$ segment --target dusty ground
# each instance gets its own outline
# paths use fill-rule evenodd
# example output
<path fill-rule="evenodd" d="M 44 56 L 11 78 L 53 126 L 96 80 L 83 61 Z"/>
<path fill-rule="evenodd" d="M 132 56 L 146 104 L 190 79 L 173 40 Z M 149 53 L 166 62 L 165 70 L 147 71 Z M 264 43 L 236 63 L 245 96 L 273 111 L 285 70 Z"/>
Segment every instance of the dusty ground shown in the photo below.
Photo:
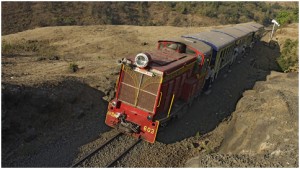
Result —
<path fill-rule="evenodd" d="M 144 27 L 132 26 L 73 26 L 41 28 L 5 36 L 1 38 L 12 45 L 18 43 L 27 44 L 31 41 L 37 41 L 47 45 L 37 52 L 17 50 L 11 55 L 2 55 L 2 167 L 68 167 L 77 159 L 114 133 L 104 123 L 107 103 L 102 97 L 106 95 L 112 95 L 118 69 L 115 64 L 117 59 L 155 48 L 157 40 L 184 34 L 197 32 L 211 28 Z M 275 60 L 280 54 L 280 48 L 272 49 L 260 42 L 249 55 L 233 66 L 231 74 L 223 71 L 213 85 L 211 94 L 202 96 L 195 102 L 186 116 L 171 123 L 159 132 L 156 144 L 150 144 L 143 142 L 139 144 L 116 165 L 120 167 L 172 167 L 195 166 L 193 160 L 186 162 L 189 158 L 196 157 L 197 166 L 204 167 L 228 166 L 232 167 L 247 166 L 259 167 L 298 166 L 298 92 L 298 74 L 279 74 L 273 73 L 267 77 L 272 70 L 279 70 Z M 101 167 L 107 159 L 103 158 L 103 153 L 98 153 L 91 160 L 81 165 L 87 167 Z M 123 145 L 127 145 L 127 137 L 117 141 L 120 147 L 112 146 L 115 151 L 122 149 Z M 69 70 L 70 63 L 76 63 L 80 69 L 74 73 Z M 249 121 L 250 129 L 242 125 L 245 136 L 241 134 L 240 128 L 234 128 Z M 289 120 L 295 121 L 278 129 L 277 125 Z M 253 141 L 252 137 L 257 138 L 254 146 L 249 146 L 249 141 Z M 232 145 L 237 142 L 242 145 L 238 148 Z M 256 147 L 265 147 L 263 152 Z M 256 128 L 261 123 L 266 126 Z M 261 128 L 269 129 L 262 133 Z M 292 32 L 298 32 L 295 26 Z M 274 104 L 279 104 L 279 110 Z M 284 89 L 289 88 L 288 93 Z M 261 113 L 258 117 L 255 113 Z M 280 161 L 288 161 L 288 164 Z M 273 111 L 276 107 L 277 113 Z"/>

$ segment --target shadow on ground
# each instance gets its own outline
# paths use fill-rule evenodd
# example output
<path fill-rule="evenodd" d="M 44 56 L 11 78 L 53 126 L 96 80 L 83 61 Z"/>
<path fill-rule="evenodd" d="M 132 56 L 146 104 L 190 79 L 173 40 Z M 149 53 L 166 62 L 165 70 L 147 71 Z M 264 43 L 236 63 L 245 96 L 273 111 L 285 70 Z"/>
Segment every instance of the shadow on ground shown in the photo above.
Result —
<path fill-rule="evenodd" d="M 48 83 L 32 87 L 2 83 L 2 167 L 56 167 L 69 166 L 77 156 L 80 147 L 96 139 L 100 133 L 110 130 L 104 123 L 105 114 L 107 106 L 106 102 L 102 100 L 103 93 L 78 80 L 72 78 L 68 78 L 62 82 Z"/>
<path fill-rule="evenodd" d="M 192 136 L 205 134 L 216 128 L 224 119 L 228 118 L 235 109 L 237 102 L 242 96 L 242 94 L 245 90 L 252 89 L 256 81 L 265 81 L 267 75 L 269 75 L 271 70 L 280 71 L 280 69 L 277 64 L 276 60 L 280 55 L 280 50 L 277 43 L 277 46 L 272 45 L 271 47 L 266 42 L 258 42 L 251 52 L 244 58 L 238 57 L 230 73 L 228 72 L 226 67 L 219 75 L 217 79 L 214 82 L 211 89 L 211 93 L 209 95 L 203 94 L 195 101 L 193 103 L 189 110 L 184 117 L 172 121 L 164 128 L 160 130 L 157 137 L 157 141 L 164 143 L 173 143 Z"/>

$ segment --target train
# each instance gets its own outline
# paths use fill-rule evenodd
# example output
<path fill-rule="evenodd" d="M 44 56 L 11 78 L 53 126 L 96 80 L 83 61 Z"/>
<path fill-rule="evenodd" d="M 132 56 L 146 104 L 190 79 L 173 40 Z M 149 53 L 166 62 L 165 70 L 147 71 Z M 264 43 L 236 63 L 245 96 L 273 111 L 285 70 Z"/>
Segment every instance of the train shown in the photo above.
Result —
<path fill-rule="evenodd" d="M 204 86 L 211 82 L 207 80 L 208 75 L 214 79 L 217 79 L 219 72 L 226 67 L 231 65 L 235 62 L 236 58 L 244 54 L 246 50 L 251 50 L 256 41 L 260 39 L 264 31 L 263 25 L 253 22 L 234 25 L 229 27 L 191 34 L 183 35 L 168 39 L 163 39 L 158 41 L 156 49 L 125 58 L 120 59 L 120 70 L 115 89 L 116 93 L 114 98 L 109 102 L 105 120 L 105 124 L 122 132 L 144 140 L 150 143 L 154 143 L 160 126 L 164 125 L 172 118 L 184 115 L 186 107 L 190 105 L 194 99 L 203 94 Z"/>

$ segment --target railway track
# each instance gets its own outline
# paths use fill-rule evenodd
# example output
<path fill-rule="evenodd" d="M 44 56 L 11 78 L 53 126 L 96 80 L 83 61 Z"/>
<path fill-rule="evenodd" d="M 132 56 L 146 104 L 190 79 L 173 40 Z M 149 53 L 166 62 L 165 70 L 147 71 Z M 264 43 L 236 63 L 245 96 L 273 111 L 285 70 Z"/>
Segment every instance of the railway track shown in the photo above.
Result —
<path fill-rule="evenodd" d="M 71 168 L 77 167 L 85 161 L 89 159 L 98 152 L 105 148 L 105 147 L 111 143 L 115 140 L 122 135 L 124 135 L 120 132 L 114 135 L 114 136 L 107 140 L 105 142 L 98 146 L 93 150 L 87 154 L 79 160 L 72 165 Z M 141 141 L 141 139 L 137 139 L 139 140 L 136 140 L 128 147 L 109 162 L 106 165 L 102 166 L 108 168 L 111 167 L 118 161 L 126 154 L 136 145 Z"/>

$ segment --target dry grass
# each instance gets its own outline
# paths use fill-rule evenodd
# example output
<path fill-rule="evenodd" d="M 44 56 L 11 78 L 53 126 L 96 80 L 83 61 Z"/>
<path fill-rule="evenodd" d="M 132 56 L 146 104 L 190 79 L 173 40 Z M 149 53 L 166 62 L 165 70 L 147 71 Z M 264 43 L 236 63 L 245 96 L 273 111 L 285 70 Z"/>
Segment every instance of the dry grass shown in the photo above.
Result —
<path fill-rule="evenodd" d="M 183 27 L 161 26 L 129 26 L 125 25 L 119 26 L 103 25 L 97 26 L 72 26 L 50 27 L 39 28 L 5 36 L 2 36 L 2 40 L 4 40 L 8 43 L 16 43 L 22 41 L 35 41 L 42 42 L 47 41 L 47 45 L 51 47 L 56 54 L 60 57 L 60 61 L 47 61 L 43 60 L 38 62 L 36 58 L 34 60 L 23 58 L 16 58 L 19 60 L 12 60 L 9 58 L 5 58 L 1 61 L 10 62 L 18 62 L 13 66 L 6 66 L 2 68 L 4 73 L 3 80 L 18 83 L 38 83 L 47 80 L 56 80 L 68 76 L 74 76 L 86 79 L 91 86 L 97 86 L 102 78 L 110 78 L 113 71 L 117 70 L 116 60 L 125 57 L 136 54 L 140 52 L 155 49 L 158 40 L 175 37 L 186 34 L 199 32 L 226 26 L 202 27 Z M 277 33 L 277 37 L 281 44 L 281 39 L 298 36 L 298 31 L 297 26 L 292 25 L 291 30 L 288 28 L 282 31 L 288 32 L 283 34 Z M 79 65 L 84 68 L 74 74 L 67 70 L 68 66 L 75 61 Z M 145 41 L 148 45 L 142 45 Z M 23 74 L 29 74 L 24 77 Z"/>
<path fill-rule="evenodd" d="M 29 58 L 18 57 L 13 62 L 18 62 L 18 64 L 11 66 L 4 66 L 3 69 L 4 74 L 3 78 L 5 81 L 19 83 L 39 83 L 48 80 L 56 80 L 61 77 L 70 76 L 74 76 L 86 79 L 91 86 L 97 86 L 102 78 L 110 78 L 110 73 L 119 67 L 116 64 L 116 60 L 144 51 L 155 49 L 158 40 L 177 36 L 189 33 L 199 32 L 210 28 L 200 28 L 194 27 L 186 28 L 182 27 L 160 26 L 149 26 L 145 27 L 139 26 L 118 26 L 104 25 L 102 26 L 74 26 L 52 27 L 39 28 L 5 36 L 2 36 L 2 40 L 4 40 L 8 43 L 14 44 L 20 41 L 47 41 L 49 46 L 55 49 L 55 53 L 60 57 L 60 61 L 50 61 L 45 60 L 37 61 L 35 57 L 34 61 Z M 70 72 L 67 68 L 74 62 L 85 68 L 75 73 Z M 12 59 L 10 58 L 2 58 L 6 62 L 12 62 Z M 148 45 L 141 45 L 146 41 Z M 42 54 L 36 57 L 42 57 Z M 23 74 L 29 74 L 24 77 Z"/>
<path fill-rule="evenodd" d="M 16 42 L 22 39 L 29 40 L 37 40 L 41 41 L 49 39 L 50 45 L 57 47 L 57 52 L 61 55 L 74 55 L 72 59 L 79 59 L 83 57 L 91 59 L 100 56 L 110 59 L 114 59 L 124 57 L 123 55 L 134 54 L 140 51 L 153 49 L 156 45 L 156 42 L 161 39 L 179 36 L 185 34 L 199 32 L 210 28 L 203 28 L 191 27 L 187 28 L 181 27 L 161 26 L 157 27 L 151 26 L 146 27 L 134 26 L 109 26 L 76 26 L 54 27 L 40 28 L 19 33 L 3 36 L 3 39 L 8 42 Z M 141 45 L 142 42 L 148 42 L 146 46 Z"/>

